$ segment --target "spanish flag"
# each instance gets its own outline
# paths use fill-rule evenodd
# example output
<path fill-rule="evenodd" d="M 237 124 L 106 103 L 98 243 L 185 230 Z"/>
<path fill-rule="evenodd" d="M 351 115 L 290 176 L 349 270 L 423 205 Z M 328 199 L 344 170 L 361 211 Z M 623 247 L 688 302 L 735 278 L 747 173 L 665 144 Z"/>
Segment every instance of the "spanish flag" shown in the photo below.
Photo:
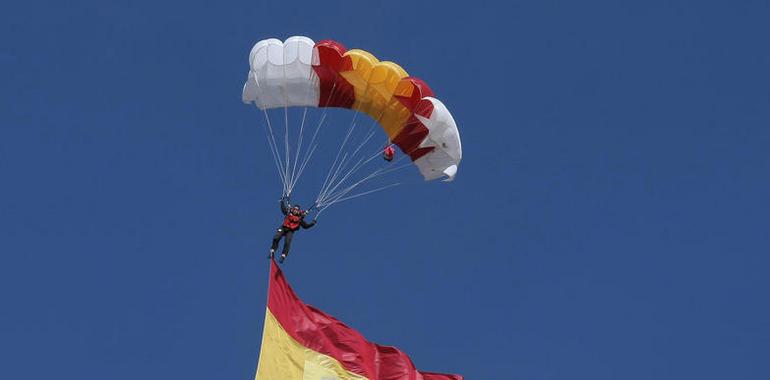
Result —
<path fill-rule="evenodd" d="M 369 342 L 359 333 L 336 319 L 309 305 L 304 304 L 296 295 L 275 262 L 271 260 L 271 267 L 268 300 L 261 349 L 257 369 L 256 380 L 462 380 L 463 376 L 417 371 L 406 354 L 394 347 L 382 346 Z"/>

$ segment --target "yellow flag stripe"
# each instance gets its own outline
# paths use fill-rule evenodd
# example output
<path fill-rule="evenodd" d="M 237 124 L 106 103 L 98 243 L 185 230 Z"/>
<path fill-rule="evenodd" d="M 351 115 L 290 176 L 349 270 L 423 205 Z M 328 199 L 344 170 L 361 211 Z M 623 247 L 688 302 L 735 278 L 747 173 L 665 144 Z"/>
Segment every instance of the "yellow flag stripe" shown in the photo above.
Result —
<path fill-rule="evenodd" d="M 369 380 L 364 377 L 348 371 L 334 358 L 317 352 L 303 346 L 289 335 L 272 314 L 267 308 L 261 348 L 255 380 Z"/>

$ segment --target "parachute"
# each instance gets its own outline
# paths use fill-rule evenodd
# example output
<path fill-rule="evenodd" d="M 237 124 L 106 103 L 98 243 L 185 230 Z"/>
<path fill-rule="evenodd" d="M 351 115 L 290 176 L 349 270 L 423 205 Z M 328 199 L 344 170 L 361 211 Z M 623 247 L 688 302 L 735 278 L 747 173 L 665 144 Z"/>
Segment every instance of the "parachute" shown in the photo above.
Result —
<path fill-rule="evenodd" d="M 426 181 L 441 179 L 451 181 L 455 178 L 462 155 L 461 143 L 457 126 L 450 112 L 424 81 L 411 76 L 400 66 L 393 62 L 379 60 L 371 53 L 358 49 L 347 50 L 340 42 L 329 40 L 315 42 L 308 37 L 294 36 L 282 41 L 273 38 L 260 41 L 253 46 L 249 55 L 250 70 L 242 94 L 243 103 L 252 103 L 262 111 L 278 108 L 301 107 L 327 107 L 346 108 L 367 114 L 379 125 L 387 137 L 388 143 L 397 146 L 413 163 Z M 285 183 L 284 193 L 290 193 L 297 178 L 288 167 L 290 159 L 288 137 L 283 158 L 274 137 L 269 141 L 277 167 Z M 326 204 L 348 198 L 351 189 L 345 188 L 333 191 L 326 182 L 325 187 L 316 203 Z M 299 164 L 301 174 L 307 159 Z M 299 150 L 293 166 L 299 161 Z M 272 136 L 272 126 L 268 125 Z"/>

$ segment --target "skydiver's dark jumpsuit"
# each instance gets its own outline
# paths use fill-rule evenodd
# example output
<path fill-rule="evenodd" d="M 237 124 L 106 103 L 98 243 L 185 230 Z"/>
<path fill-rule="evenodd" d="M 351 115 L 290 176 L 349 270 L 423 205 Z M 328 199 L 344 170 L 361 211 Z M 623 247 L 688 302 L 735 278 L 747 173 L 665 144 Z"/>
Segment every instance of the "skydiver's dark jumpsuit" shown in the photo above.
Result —
<path fill-rule="evenodd" d="M 283 256 L 288 256 L 293 235 L 300 227 L 307 229 L 312 227 L 316 224 L 316 220 L 308 223 L 303 220 L 307 212 L 300 210 L 299 215 L 291 214 L 291 206 L 287 198 L 283 198 L 280 203 L 281 211 L 286 217 L 274 236 L 272 243 L 271 250 L 276 250 L 281 239 L 284 238 L 284 241 L 282 253 Z"/>

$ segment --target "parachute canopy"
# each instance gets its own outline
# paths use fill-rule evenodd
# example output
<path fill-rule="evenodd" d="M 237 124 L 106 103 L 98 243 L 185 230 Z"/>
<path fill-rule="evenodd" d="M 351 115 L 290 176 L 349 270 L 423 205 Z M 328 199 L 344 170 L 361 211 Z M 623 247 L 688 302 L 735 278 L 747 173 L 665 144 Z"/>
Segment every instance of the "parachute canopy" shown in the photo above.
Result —
<path fill-rule="evenodd" d="M 335 107 L 346 108 L 366 113 L 379 123 L 391 142 L 400 148 L 415 164 L 424 178 L 428 181 L 444 177 L 449 182 L 456 175 L 462 152 L 458 129 L 452 116 L 442 102 L 433 97 L 434 93 L 424 81 L 411 76 L 396 63 L 379 60 L 369 52 L 358 49 L 347 50 L 342 44 L 331 40 L 314 41 L 308 37 L 294 36 L 283 42 L 277 39 L 268 39 L 257 42 L 249 54 L 250 70 L 241 96 L 245 103 L 252 103 L 264 110 L 281 107 Z"/>

